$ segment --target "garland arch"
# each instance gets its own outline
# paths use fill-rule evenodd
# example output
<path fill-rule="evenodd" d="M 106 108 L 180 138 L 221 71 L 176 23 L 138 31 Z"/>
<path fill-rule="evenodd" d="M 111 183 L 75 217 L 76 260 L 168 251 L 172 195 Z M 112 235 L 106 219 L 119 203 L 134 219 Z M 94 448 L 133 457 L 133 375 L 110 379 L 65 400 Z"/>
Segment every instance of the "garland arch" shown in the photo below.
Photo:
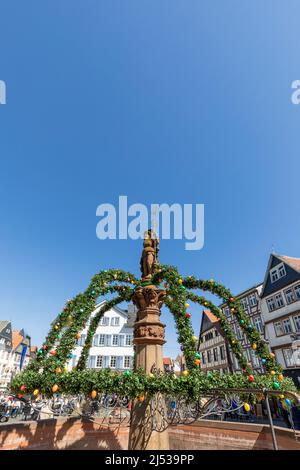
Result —
<path fill-rule="evenodd" d="M 286 391 L 294 391 L 295 387 L 290 379 L 283 377 L 281 368 L 256 329 L 251 324 L 240 303 L 227 288 L 213 280 L 201 280 L 193 276 L 181 277 L 176 267 L 165 265 L 158 265 L 150 282 L 141 282 L 131 273 L 118 269 L 113 269 L 101 271 L 93 277 L 87 289 L 67 302 L 63 309 L 54 321 L 42 347 L 38 350 L 37 357 L 25 370 L 14 377 L 11 384 L 11 390 L 21 396 L 25 393 L 37 396 L 41 393 L 50 396 L 57 392 L 72 394 L 98 392 L 113 393 L 134 398 L 148 394 L 152 395 L 158 392 L 175 395 L 185 395 L 190 398 L 196 397 L 205 390 L 213 388 L 229 388 L 240 387 L 249 389 L 254 388 L 265 388 Z M 166 291 L 165 304 L 174 316 L 178 340 L 186 360 L 187 369 L 178 377 L 173 374 L 145 374 L 143 370 L 126 371 L 122 374 L 106 369 L 98 371 L 86 368 L 88 355 L 96 329 L 104 313 L 114 306 L 124 301 L 129 302 L 132 298 L 136 288 L 152 284 L 159 286 L 163 283 Z M 221 374 L 217 372 L 201 372 L 201 362 L 197 347 L 198 338 L 194 335 L 190 315 L 187 311 L 188 300 L 209 309 L 220 320 L 220 324 L 226 338 L 243 371 L 243 374 Z M 243 349 L 224 313 L 213 302 L 193 292 L 195 289 L 209 292 L 220 298 L 231 310 L 265 369 L 265 374 L 253 375 L 252 367 L 244 355 Z M 91 319 L 85 343 L 76 367 L 68 372 L 65 367 L 75 346 L 81 331 L 86 325 L 95 309 L 98 297 L 114 293 L 118 294 L 102 306 Z"/>

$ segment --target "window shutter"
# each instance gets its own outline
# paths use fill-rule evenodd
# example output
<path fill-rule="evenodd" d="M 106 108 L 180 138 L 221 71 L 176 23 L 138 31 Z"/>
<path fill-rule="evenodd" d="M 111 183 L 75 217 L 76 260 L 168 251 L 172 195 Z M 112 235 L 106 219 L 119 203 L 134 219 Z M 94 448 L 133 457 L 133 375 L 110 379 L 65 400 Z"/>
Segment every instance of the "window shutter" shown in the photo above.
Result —
<path fill-rule="evenodd" d="M 106 335 L 105 340 L 105 344 L 106 346 L 110 346 L 111 344 L 111 335 Z"/>
<path fill-rule="evenodd" d="M 118 369 L 122 369 L 123 367 L 123 356 L 117 356 L 116 364 L 116 368 Z"/>
<path fill-rule="evenodd" d="M 99 336 L 100 335 L 96 334 L 93 339 L 93 344 L 94 346 L 98 346 L 99 344 Z"/>

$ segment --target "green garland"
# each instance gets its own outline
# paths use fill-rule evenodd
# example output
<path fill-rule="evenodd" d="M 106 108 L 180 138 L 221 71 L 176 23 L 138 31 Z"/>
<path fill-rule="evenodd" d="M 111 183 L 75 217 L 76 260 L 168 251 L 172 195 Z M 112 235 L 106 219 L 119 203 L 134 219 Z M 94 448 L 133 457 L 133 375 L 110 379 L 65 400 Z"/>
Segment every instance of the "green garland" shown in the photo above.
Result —
<path fill-rule="evenodd" d="M 280 367 L 269 352 L 258 331 L 252 326 L 239 301 L 233 297 L 228 289 L 212 280 L 206 281 L 193 277 L 181 278 L 176 267 L 163 265 L 158 267 L 149 283 L 158 286 L 163 282 L 166 289 L 165 303 L 174 316 L 178 339 L 184 354 L 189 372 L 184 370 L 184 375 L 177 379 L 171 374 L 146 377 L 142 371 L 120 373 L 107 370 L 94 371 L 86 369 L 86 364 L 93 337 L 100 320 L 106 311 L 123 301 L 131 301 L 136 287 L 146 285 L 136 279 L 131 273 L 116 269 L 101 271 L 93 277 L 87 290 L 68 301 L 62 311 L 54 321 L 42 347 L 38 352 L 36 360 L 30 363 L 26 370 L 16 376 L 12 381 L 11 388 L 15 393 L 26 390 L 26 393 L 33 393 L 34 389 L 49 396 L 56 391 L 64 393 L 88 393 L 95 389 L 100 392 L 111 392 L 135 397 L 142 393 L 186 394 L 192 396 L 208 388 L 264 387 L 283 390 L 295 390 L 291 379 L 283 379 Z M 190 315 L 187 311 L 187 299 L 209 308 L 220 320 L 220 324 L 227 339 L 245 374 L 230 374 L 206 373 L 201 372 L 199 354 L 197 350 L 197 339 L 194 335 Z M 272 373 L 261 375 L 250 376 L 252 370 L 244 355 L 243 350 L 223 312 L 211 302 L 187 289 L 199 289 L 210 292 L 220 297 L 229 307 L 236 317 L 254 349 L 265 365 L 266 371 Z M 97 299 L 109 293 L 118 293 L 117 297 L 106 302 L 92 318 L 88 330 L 86 341 L 76 368 L 69 372 L 63 370 L 82 330 L 85 326 L 95 308 Z"/>
<path fill-rule="evenodd" d="M 91 369 L 81 370 L 74 369 L 68 373 L 63 373 L 58 376 L 54 374 L 38 374 L 28 369 L 14 378 L 13 389 L 18 394 L 21 387 L 26 382 L 26 394 L 31 394 L 36 390 L 48 397 L 52 396 L 52 384 L 56 382 L 59 391 L 68 395 L 89 394 L 94 390 L 99 394 L 116 394 L 120 396 L 126 396 L 133 399 L 143 395 L 150 397 L 159 392 L 171 397 L 184 396 L 192 401 L 204 396 L 206 391 L 214 389 L 231 389 L 242 388 L 248 391 L 265 388 L 269 390 L 274 389 L 272 376 L 262 375 L 257 375 L 254 382 L 249 384 L 247 377 L 241 374 L 221 374 L 216 371 L 207 374 L 197 369 L 190 371 L 187 376 L 177 376 L 171 373 L 160 375 L 146 375 L 141 369 L 133 373 L 128 371 L 122 374 L 107 369 L 96 371 Z M 281 393 L 295 391 L 292 380 L 285 377 L 281 384 Z M 252 400 L 255 400 L 254 393 Z"/>

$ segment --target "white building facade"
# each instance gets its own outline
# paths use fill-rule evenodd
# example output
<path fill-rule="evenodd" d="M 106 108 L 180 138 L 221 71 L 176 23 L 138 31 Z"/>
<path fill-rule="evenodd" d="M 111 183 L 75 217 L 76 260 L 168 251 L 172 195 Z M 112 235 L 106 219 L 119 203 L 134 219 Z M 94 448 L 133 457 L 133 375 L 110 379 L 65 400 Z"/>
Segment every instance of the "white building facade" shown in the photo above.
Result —
<path fill-rule="evenodd" d="M 300 259 L 273 254 L 270 257 L 268 266 L 261 295 L 261 309 L 265 326 L 265 335 L 270 347 L 276 358 L 283 368 L 284 374 L 292 377 L 296 384 L 300 386 Z"/>
<path fill-rule="evenodd" d="M 129 303 L 128 310 L 124 310 L 116 306 L 106 312 L 100 321 L 93 338 L 92 345 L 89 351 L 87 367 L 94 369 L 103 369 L 108 368 L 119 371 L 129 370 L 133 368 L 133 359 L 134 355 L 133 342 L 133 327 L 135 319 L 136 311 L 135 307 Z M 85 343 L 90 322 L 90 320 L 81 332 L 81 336 L 78 341 L 72 353 L 73 357 L 69 361 L 67 366 L 69 371 L 76 366 L 81 354 L 83 346 Z M 92 313 L 91 318 L 98 312 L 105 302 L 104 301 L 97 305 L 95 311 Z"/>
<path fill-rule="evenodd" d="M 8 388 L 12 379 L 21 369 L 26 368 L 30 361 L 31 357 L 31 337 L 25 333 L 24 330 L 16 331 L 18 330 L 12 330 L 12 326 L 10 321 L 0 320 L 0 389 L 5 390 Z"/>

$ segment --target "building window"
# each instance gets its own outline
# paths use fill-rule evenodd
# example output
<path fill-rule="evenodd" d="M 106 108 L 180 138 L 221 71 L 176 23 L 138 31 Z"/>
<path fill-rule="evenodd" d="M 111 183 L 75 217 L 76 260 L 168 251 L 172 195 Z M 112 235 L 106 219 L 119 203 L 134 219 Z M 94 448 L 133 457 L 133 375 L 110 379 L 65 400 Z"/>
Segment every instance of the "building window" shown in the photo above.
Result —
<path fill-rule="evenodd" d="M 260 316 L 256 316 L 254 319 L 254 325 L 257 330 L 261 333 L 263 333 L 263 328 L 262 321 Z"/>
<path fill-rule="evenodd" d="M 211 361 L 211 352 L 209 349 L 207 352 L 207 362 L 210 363 Z"/>
<path fill-rule="evenodd" d="M 243 338 L 243 334 L 240 327 L 237 325 L 236 328 L 237 334 L 237 338 L 240 340 L 244 339 Z"/>
<path fill-rule="evenodd" d="M 291 289 L 287 289 L 284 293 L 285 293 L 286 300 L 288 304 L 289 304 L 295 301 L 295 297 L 294 292 L 292 288 L 289 288 Z"/>
<path fill-rule="evenodd" d="M 213 351 L 214 362 L 217 362 L 218 360 L 218 352 L 217 348 L 214 348 Z"/>
<path fill-rule="evenodd" d="M 118 335 L 113 335 L 112 338 L 112 345 L 114 346 L 118 346 Z"/>
<path fill-rule="evenodd" d="M 132 344 L 132 336 L 127 334 L 125 340 L 125 345 L 127 346 L 131 346 Z"/>
<path fill-rule="evenodd" d="M 271 312 L 274 310 L 275 310 L 275 305 L 274 298 L 272 297 L 268 299 L 267 300 L 267 305 L 270 313 Z"/>
<path fill-rule="evenodd" d="M 216 329 L 215 331 L 215 337 L 218 337 L 219 335 L 218 331 Z"/>
<path fill-rule="evenodd" d="M 282 265 L 279 265 L 278 270 L 279 274 L 279 278 L 281 278 L 285 276 L 286 274 L 286 272 L 284 264 L 280 264 Z"/>
<path fill-rule="evenodd" d="M 103 326 L 108 326 L 109 324 L 109 317 L 104 317 L 106 316 L 102 317 L 100 325 L 101 324 Z"/>
<path fill-rule="evenodd" d="M 224 360 L 225 358 L 225 348 L 223 344 L 220 348 L 220 356 L 221 360 Z"/>
<path fill-rule="evenodd" d="M 251 355 L 250 350 L 248 347 L 246 350 L 245 348 L 246 356 L 249 362 L 251 361 Z"/>
<path fill-rule="evenodd" d="M 111 326 L 119 326 L 120 320 L 120 318 L 118 317 L 112 317 L 111 320 Z"/>
<path fill-rule="evenodd" d="M 230 311 L 229 307 L 225 307 L 227 308 L 224 308 L 224 313 L 227 318 L 231 317 L 230 316 Z"/>
<path fill-rule="evenodd" d="M 84 346 L 86 338 L 86 334 L 82 334 L 79 339 L 77 344 L 79 345 L 77 346 Z"/>
<path fill-rule="evenodd" d="M 286 272 L 285 267 L 283 263 L 280 264 L 275 267 L 275 268 L 270 271 L 270 278 L 272 283 L 276 282 L 278 280 L 286 275 Z"/>
<path fill-rule="evenodd" d="M 300 299 L 300 284 L 296 285 L 294 288 L 294 292 L 297 299 Z"/>
<path fill-rule="evenodd" d="M 244 309 L 245 310 L 246 310 L 248 305 L 247 302 L 247 298 L 242 298 L 241 301 L 242 305 Z"/>
<path fill-rule="evenodd" d="M 111 368 L 115 368 L 116 366 L 116 356 L 111 356 L 110 359 L 110 366 Z"/>
<path fill-rule="evenodd" d="M 278 280 L 278 273 L 276 268 L 275 270 L 274 270 L 270 272 L 271 282 L 273 283 Z"/>
<path fill-rule="evenodd" d="M 213 339 L 213 332 L 212 331 L 210 332 L 207 334 L 206 333 L 205 340 L 207 341 Z"/>
<path fill-rule="evenodd" d="M 124 368 L 130 368 L 131 362 L 131 357 L 129 356 L 125 356 L 124 359 Z"/>
<path fill-rule="evenodd" d="M 275 303 L 277 308 L 279 308 L 285 305 L 284 304 L 283 298 L 281 293 L 275 295 Z"/>
<path fill-rule="evenodd" d="M 293 353 L 292 349 L 283 349 L 283 353 L 285 361 L 287 367 L 292 367 L 294 364 Z"/>
<path fill-rule="evenodd" d="M 300 315 L 297 315 L 293 317 L 295 327 L 296 331 L 300 331 Z"/>
<path fill-rule="evenodd" d="M 249 302 L 251 306 L 256 306 L 257 304 L 257 297 L 255 293 L 253 293 L 249 295 Z"/>
<path fill-rule="evenodd" d="M 205 364 L 206 362 L 206 357 L 204 351 L 202 354 L 202 363 Z"/>
<path fill-rule="evenodd" d="M 102 368 L 103 366 L 103 356 L 97 356 L 96 363 L 96 367 L 98 368 Z"/>
<path fill-rule="evenodd" d="M 282 320 L 283 328 L 285 333 L 288 334 L 292 332 L 292 328 L 291 323 L 289 318 Z"/>
<path fill-rule="evenodd" d="M 100 334 L 99 337 L 99 346 L 103 346 L 105 343 L 105 336 L 104 334 Z"/>
<path fill-rule="evenodd" d="M 252 363 L 254 367 L 258 367 L 260 364 L 259 365 L 259 360 L 257 356 L 255 355 L 254 351 L 251 350 L 251 353 Z"/>
<path fill-rule="evenodd" d="M 276 336 L 280 336 L 284 334 L 282 327 L 282 326 L 281 322 L 276 322 L 275 324 L 274 322 L 274 327 L 276 335 Z"/>

